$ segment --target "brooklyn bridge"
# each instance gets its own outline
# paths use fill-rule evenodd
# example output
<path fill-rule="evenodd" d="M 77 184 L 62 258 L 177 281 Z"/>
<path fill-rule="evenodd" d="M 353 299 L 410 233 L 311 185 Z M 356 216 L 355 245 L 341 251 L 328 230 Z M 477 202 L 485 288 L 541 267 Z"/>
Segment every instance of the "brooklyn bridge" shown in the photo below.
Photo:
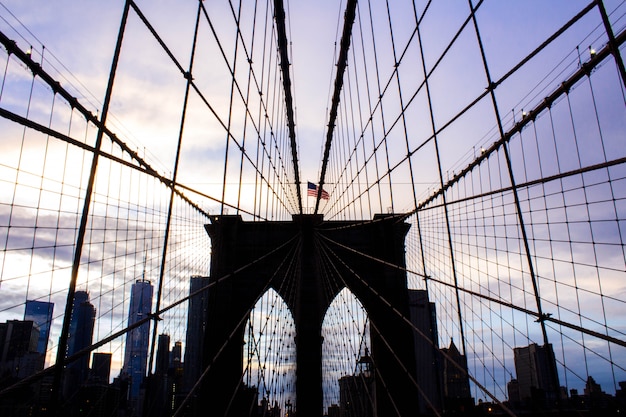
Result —
<path fill-rule="evenodd" d="M 626 412 L 626 67 L 626 2 L 619 0 L 496 1 L 356 0 L 301 2 L 286 0 L 155 1 L 133 0 L 98 2 L 1 0 L 0 9 L 0 416 L 180 417 L 184 416 L 359 417 L 470 415 L 547 416 L 619 415 Z"/>

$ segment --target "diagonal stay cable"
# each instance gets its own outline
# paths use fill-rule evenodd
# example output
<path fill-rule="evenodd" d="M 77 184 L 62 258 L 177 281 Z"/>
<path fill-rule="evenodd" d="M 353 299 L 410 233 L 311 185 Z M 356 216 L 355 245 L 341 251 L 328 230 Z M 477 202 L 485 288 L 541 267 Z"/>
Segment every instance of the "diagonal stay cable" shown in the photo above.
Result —
<path fill-rule="evenodd" d="M 232 133 L 229 129 L 227 124 L 218 114 L 216 109 L 208 100 L 194 81 L 191 73 L 185 70 L 147 18 L 136 3 L 131 0 L 131 6 L 137 15 L 177 68 L 184 78 L 189 80 L 192 87 L 198 96 L 204 104 L 213 115 L 218 123 L 227 133 L 229 139 L 233 141 L 236 146 L 259 175 L 265 180 L 268 187 L 280 201 L 284 204 L 283 200 L 279 198 L 278 194 L 264 176 L 261 171 L 240 142 Z M 251 119 L 251 122 L 254 124 L 248 103 L 245 103 L 245 99 L 238 82 L 235 79 L 234 84 L 240 98 L 244 101 L 246 112 Z M 216 38 L 217 36 L 211 20 L 203 3 L 201 7 L 204 16 L 207 20 Z M 230 75 L 234 77 L 234 70 L 229 66 Z M 254 125 L 255 131 L 260 134 L 258 127 Z M 222 50 L 221 43 L 217 42 Z M 225 56 L 223 51 L 221 55 Z"/>
<path fill-rule="evenodd" d="M 193 292 L 171 304 L 153 313 L 147 314 L 145 318 L 139 320 L 133 324 L 89 346 L 66 358 L 62 361 L 62 365 L 64 366 L 78 359 L 84 355 L 112 341 L 147 322 L 154 320 L 161 320 L 160 315 L 172 309 L 218 284 L 235 276 L 245 270 L 272 256 L 294 242 L 299 237 L 296 235 L 278 247 L 230 273 L 224 275 L 218 278 L 213 282 Z M 7 395 L 10 392 L 19 387 L 37 380 L 42 377 L 52 373 L 58 364 L 54 364 L 47 368 L 21 380 L 5 388 L 0 391 L 0 397 Z"/>
<path fill-rule="evenodd" d="M 157 178 L 167 186 L 170 186 L 171 181 L 157 172 L 149 163 L 142 158 L 105 125 L 91 112 L 78 101 L 75 97 L 50 75 L 37 63 L 31 60 L 28 55 L 19 48 L 15 42 L 7 37 L 4 33 L 0 32 L 0 41 L 10 55 L 17 57 L 33 74 L 41 79 L 51 88 L 54 93 L 62 96 L 72 108 L 78 111 L 88 122 L 92 123 L 106 135 L 112 142 L 120 147 L 122 151 L 127 153 L 130 157 L 138 163 L 145 172 Z M 95 153 L 96 149 L 79 141 L 75 141 L 67 136 L 57 132 L 37 123 L 4 109 L 0 109 L 0 116 L 11 120 L 44 133 L 69 142 L 75 145 Z M 138 167 L 111 155 L 107 157 L 130 167 L 139 169 Z M 200 212 L 204 211 L 185 197 L 181 194 L 179 195 Z M 106 156 L 104 152 L 100 150 L 99 153 Z"/>
<path fill-rule="evenodd" d="M 337 70 L 334 85 L 334 89 L 325 144 L 319 183 L 319 185 L 314 213 L 318 213 L 319 204 L 321 199 L 324 182 L 336 120 L 341 91 L 343 86 L 343 79 L 347 63 L 353 24 L 355 19 L 357 0 L 348 0 L 344 17 L 344 23 L 342 36 L 340 46 L 340 51 L 337 63 Z"/>
<path fill-rule="evenodd" d="M 212 20 L 203 2 L 201 2 L 201 7 L 206 21 L 210 28 L 224 62 L 233 80 L 233 84 L 242 102 L 245 106 L 245 111 L 249 119 L 258 138 L 261 138 L 260 125 L 256 123 L 249 107 L 249 100 L 245 98 L 241 88 L 235 76 L 234 68 L 230 63 Z M 256 75 L 251 65 L 250 69 L 259 95 L 259 104 L 263 110 L 266 122 L 270 129 L 270 136 L 273 140 L 275 150 L 280 154 L 280 150 L 276 139 L 275 128 L 272 124 L 269 117 L 267 104 L 263 97 L 262 90 L 258 83 Z M 286 171 L 282 158 L 272 158 L 271 152 L 266 145 L 267 141 L 260 141 L 263 145 L 263 150 L 269 164 L 277 177 L 280 177 L 278 170 Z M 284 201 L 280 199 L 277 192 L 271 185 L 268 180 L 263 174 L 245 151 L 245 147 L 236 140 L 231 134 L 228 138 L 232 139 L 245 157 L 252 165 L 276 197 L 285 206 Z M 252 59 L 245 45 L 239 26 L 239 22 L 231 4 L 231 12 L 238 28 L 237 33 L 243 47 L 247 61 L 251 64 Z M 197 87 L 196 91 L 207 106 L 211 106 Z M 215 115 L 223 126 L 225 126 L 219 118 L 214 110 L 210 108 L 211 112 Z M 280 182 L 284 191 L 286 183 Z M 280 161 L 280 166 L 276 163 Z"/>
<path fill-rule="evenodd" d="M 537 55 L 556 39 L 593 9 L 597 2 L 593 1 L 584 8 L 561 27 L 534 50 L 521 60 L 512 68 L 498 80 L 496 81 L 451 119 L 438 129 L 437 133 L 441 132 L 488 95 L 490 90 L 494 89 L 501 84 L 524 65 Z M 355 198 L 360 198 L 367 192 L 393 171 L 394 171 L 432 139 L 432 135 L 411 151 L 385 174 Z M 598 52 L 596 56 L 591 60 L 584 64 L 583 72 L 589 73 L 603 59 L 613 51 L 609 44 L 603 50 Z M 406 110 L 420 91 L 424 84 L 423 82 L 407 102 L 389 129 L 390 132 L 400 120 Z M 469 15 L 468 20 L 464 23 L 455 37 L 433 66 L 426 76 L 426 80 L 430 77 L 466 24 L 469 23 Z M 625 41 L 623 32 L 615 36 L 615 44 L 620 45 Z M 378 146 L 374 149 L 372 154 L 365 161 L 365 165 L 371 159 L 378 148 L 382 143 L 382 139 Z M 546 104 L 549 106 L 554 100 L 551 95 L 545 99 L 550 101 L 548 103 L 542 102 L 542 106 Z M 481 160 L 487 157 L 486 153 L 491 153 L 492 147 L 480 157 Z M 397 66 L 391 75 L 387 85 L 388 86 L 397 69 Z M 449 182 L 455 182 L 462 175 L 457 175 Z M 575 83 L 568 81 L 564 82 L 570 86 Z M 521 122 L 527 122 L 530 118 L 528 117 Z M 388 88 L 387 87 L 383 91 L 383 96 Z M 378 102 L 373 110 L 377 110 Z M 371 123 L 371 116 L 367 123 Z M 358 175 L 363 169 L 362 167 L 357 174 Z M 517 131 L 517 125 L 513 128 Z M 365 131 L 367 125 L 362 129 Z M 387 131 L 384 136 L 388 135 Z"/>
<path fill-rule="evenodd" d="M 586 76 L 605 59 L 611 54 L 611 48 L 607 45 L 596 53 L 596 55 L 586 62 L 573 74 L 533 109 L 528 112 L 527 116 L 518 122 L 498 140 L 478 156 L 473 161 L 457 174 L 452 177 L 445 185 L 427 199 L 421 202 L 414 212 L 419 210 L 435 199 L 453 185 L 461 180 L 466 174 L 499 149 L 513 137 L 517 133 L 521 132 L 526 126 L 532 122 L 545 110 L 550 107 L 559 98 L 566 93 L 581 79 Z M 626 29 L 616 37 L 616 42 L 621 46 L 626 40 Z M 438 129 L 440 131 L 447 127 L 452 121 Z"/>
<path fill-rule="evenodd" d="M 386 347 L 393 356 L 412 383 L 416 388 L 432 410 L 438 417 L 441 417 L 432 403 L 421 387 L 392 348 L 382 334 L 378 330 L 374 322 L 370 321 L 370 325 L 378 332 Z M 335 273 L 340 279 L 345 287 L 349 288 L 338 268 L 336 263 L 332 260 L 331 255 L 341 262 L 346 267 L 350 270 L 350 272 L 362 282 L 366 282 L 363 280 L 342 261 L 339 258 L 326 244 L 320 244 L 320 250 L 331 266 Z M 434 343 L 431 340 L 418 329 L 420 336 L 424 338 L 432 344 Z M 390 392 L 388 392 L 389 398 L 395 406 L 395 403 Z M 318 243 L 324 243 L 319 240 L 318 238 Z M 383 297 L 379 297 L 380 299 L 384 301 Z M 397 408 L 395 413 L 398 413 Z"/>
<path fill-rule="evenodd" d="M 545 321 L 552 322 L 571 329 L 580 332 L 596 337 L 626 348 L 626 341 L 576 325 L 555 318 L 548 314 L 541 315 L 536 312 L 513 304 L 500 299 L 479 293 L 459 286 L 458 290 L 469 295 L 484 299 L 507 307 L 537 318 L 537 321 Z M 422 277 L 430 281 L 452 288 L 457 288 L 454 284 L 448 283 L 418 272 L 388 262 L 356 250 L 333 240 L 325 236 L 320 237 L 335 245 L 351 252 L 393 268 L 404 271 L 411 274 Z"/>
<path fill-rule="evenodd" d="M 151 168 L 149 164 L 141 159 L 135 158 L 136 153 L 129 148 L 124 149 L 139 164 L 135 164 L 129 161 L 101 150 L 97 153 L 102 157 L 151 176 L 157 179 L 167 187 L 173 187 L 177 195 L 199 212 L 209 218 L 209 214 L 193 202 L 177 188 L 183 189 L 216 202 L 221 203 L 220 199 L 201 192 L 195 189 L 180 183 L 174 181 L 160 174 L 155 170 Z M 65 142 L 72 145 L 93 153 L 97 152 L 94 147 L 90 145 L 72 138 L 64 134 L 33 121 L 16 114 L 6 109 L 0 107 L 0 116 L 7 119 Z M 267 219 L 246 210 L 225 202 L 224 205 L 260 219 L 262 221 Z M 114 143 L 118 144 L 123 143 L 116 138 L 115 134 L 111 133 L 107 135 Z"/>
<path fill-rule="evenodd" d="M 233 330 L 228 336 L 212 360 L 203 371 L 203 372 L 189 392 L 172 417 L 178 417 L 181 412 L 184 412 L 185 407 L 195 392 L 199 387 L 202 381 L 206 376 L 217 358 L 219 357 L 233 337 L 238 328 L 242 325 L 248 317 L 249 319 L 250 311 L 254 306 L 251 306 L 241 318 Z M 287 242 L 281 246 L 281 248 L 293 242 L 294 240 L 299 239 L 296 245 L 292 247 L 291 256 L 285 256 L 274 272 L 274 274 L 267 282 L 261 293 L 263 293 L 268 290 L 273 279 L 285 263 L 290 259 L 290 267 L 293 263 L 295 258 L 294 254 L 299 250 L 301 243 L 299 236 L 295 236 Z M 248 268 L 251 264 L 245 266 L 228 275 L 232 276 L 241 271 Z M 266 258 L 271 254 L 275 252 L 278 248 L 263 256 L 262 258 Z M 204 291 L 210 286 L 208 286 L 197 291 Z M 260 258 L 253 262 L 256 263 L 262 259 Z"/>
<path fill-rule="evenodd" d="M 294 248 L 294 249 L 289 255 L 284 257 L 283 261 L 279 264 L 273 276 L 269 279 L 267 285 L 259 293 L 264 294 L 270 289 L 270 284 L 278 271 L 290 260 L 276 293 L 280 294 L 294 279 L 289 279 L 297 274 L 296 268 L 298 260 L 297 254 L 302 246 L 300 241 Z M 259 342 L 253 338 L 259 364 L 260 374 L 263 385 L 267 390 L 268 378 L 265 371 L 267 368 L 267 356 L 262 364 L 259 348 Z M 236 395 L 236 390 L 230 399 L 226 412 L 228 414 Z M 244 369 L 238 384 L 237 389 L 241 386 L 245 374 L 250 369 Z M 267 330 L 268 321 L 266 321 L 261 328 L 261 334 L 267 334 Z M 266 314 L 271 315 L 275 310 L 275 304 L 272 304 L 271 308 Z M 276 335 L 276 327 L 279 323 L 275 321 L 272 333 Z M 269 368 L 275 370 L 277 366 L 276 362 L 270 364 Z M 256 306 L 252 306 L 247 315 L 249 318 L 252 314 L 252 309 Z M 211 365 L 211 363 L 207 368 L 207 372 Z M 271 342 L 269 348 L 271 351 Z M 250 367 L 249 362 L 247 367 Z"/>
<path fill-rule="evenodd" d="M 363 279 L 331 249 L 327 246 L 330 253 L 339 262 L 373 294 L 396 315 L 429 343 L 434 346 L 434 342 L 430 337 L 425 334 L 406 317 L 384 297 L 375 289 L 370 286 L 368 282 Z M 441 350 L 441 354 L 456 368 L 464 375 L 465 375 L 480 389 L 496 403 L 501 406 L 506 413 L 512 417 L 516 417 L 516 415 L 475 378 L 445 352 Z M 372 257 L 368 258 L 378 261 L 388 266 L 407 271 L 406 269 Z M 349 250 L 349 248 L 322 236 L 326 240 Z M 363 253 L 352 250 L 359 255 Z"/>

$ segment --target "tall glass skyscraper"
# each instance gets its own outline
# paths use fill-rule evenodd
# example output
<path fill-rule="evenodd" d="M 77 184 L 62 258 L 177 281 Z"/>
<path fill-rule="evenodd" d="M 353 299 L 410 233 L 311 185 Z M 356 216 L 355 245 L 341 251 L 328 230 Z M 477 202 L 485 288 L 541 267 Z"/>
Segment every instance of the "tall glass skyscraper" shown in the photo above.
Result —
<path fill-rule="evenodd" d="M 125 357 L 123 371 L 129 375 L 131 379 L 130 398 L 135 399 L 139 398 L 140 387 L 146 374 L 150 329 L 150 322 L 148 321 L 127 333 L 125 351 Z M 128 325 L 131 326 L 151 313 L 153 291 L 153 287 L 150 281 L 142 279 L 137 281 L 132 285 L 128 321 Z"/>
<path fill-rule="evenodd" d="M 41 301 L 27 300 L 26 302 L 25 309 L 24 320 L 30 320 L 37 324 L 40 332 L 37 347 L 37 351 L 45 357 L 46 353 L 50 330 L 52 322 L 54 303 Z"/>

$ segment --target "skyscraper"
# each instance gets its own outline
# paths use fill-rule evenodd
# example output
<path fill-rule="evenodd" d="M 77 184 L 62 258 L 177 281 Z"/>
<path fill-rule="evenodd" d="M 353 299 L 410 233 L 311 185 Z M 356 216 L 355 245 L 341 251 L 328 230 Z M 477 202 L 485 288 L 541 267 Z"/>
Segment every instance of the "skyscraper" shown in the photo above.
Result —
<path fill-rule="evenodd" d="M 85 291 L 76 291 L 72 307 L 72 311 L 70 321 L 70 329 L 66 357 L 69 357 L 79 352 L 92 344 L 96 310 L 89 300 L 89 294 Z M 69 396 L 73 394 L 87 378 L 89 374 L 89 354 L 85 354 L 67 365 L 64 386 L 65 395 Z"/>
<path fill-rule="evenodd" d="M 155 375 L 160 376 L 168 375 L 167 374 L 170 364 L 170 336 L 167 334 L 160 334 L 158 337 L 156 360 Z"/>
<path fill-rule="evenodd" d="M 33 321 L 38 326 L 40 331 L 38 340 L 37 351 L 45 357 L 48 343 L 50 328 L 52 323 L 54 303 L 40 301 L 28 300 L 26 301 L 24 318 L 25 321 Z"/>
<path fill-rule="evenodd" d="M 426 398 L 419 397 L 419 410 L 422 415 L 435 415 L 441 410 L 442 404 L 441 385 L 438 367 L 438 341 L 435 304 L 429 301 L 427 290 L 409 290 L 409 302 L 410 320 L 417 330 L 413 331 L 414 339 L 416 366 L 416 381 Z"/>
<path fill-rule="evenodd" d="M 183 363 L 182 358 L 182 341 L 176 341 L 171 351 L 170 356 L 170 368 L 177 372 L 182 372 Z M 182 378 L 182 373 L 181 376 Z"/>
<path fill-rule="evenodd" d="M 158 338 L 156 356 L 156 364 L 154 373 L 147 376 L 144 383 L 145 391 L 145 397 L 142 403 L 143 407 L 143 415 L 148 415 L 152 417 L 167 417 L 171 415 L 172 401 L 171 389 L 172 381 L 172 376 L 169 371 L 170 365 L 170 336 L 167 334 L 160 334 Z"/>
<path fill-rule="evenodd" d="M 190 298 L 189 303 L 187 327 L 185 349 L 183 377 L 183 390 L 188 392 L 195 384 L 202 372 L 202 355 L 204 332 L 206 321 L 208 294 L 208 290 L 205 290 Z M 200 276 L 192 276 L 190 282 L 190 295 L 205 287 L 209 284 L 209 278 Z"/>
<path fill-rule="evenodd" d="M 96 352 L 98 353 L 93 353 L 92 360 L 92 376 L 91 374 L 92 380 L 106 384 L 110 383 L 109 382 L 112 358 L 112 353 L 100 353 Z"/>
<path fill-rule="evenodd" d="M 444 396 L 444 408 L 449 412 L 466 412 L 474 406 L 474 402 L 471 396 L 466 356 L 460 353 L 452 338 L 449 347 L 440 349 L 443 363 L 443 373 L 442 377 Z"/>
<path fill-rule="evenodd" d="M 129 375 L 131 380 L 130 399 L 135 401 L 139 396 L 140 388 L 146 373 L 148 352 L 150 323 L 148 321 L 127 333 L 125 351 L 125 357 L 123 371 Z M 130 326 L 147 317 L 151 312 L 153 289 L 151 282 L 144 279 L 136 281 L 132 286 L 129 311 L 128 316 L 128 325 Z"/>
<path fill-rule="evenodd" d="M 352 375 L 344 376 L 339 379 L 340 403 L 340 412 L 342 416 L 353 417 L 370 417 L 374 415 L 375 394 L 373 390 L 373 382 L 372 378 L 359 373 L 358 375 Z"/>
<path fill-rule="evenodd" d="M 0 324 L 0 375 L 2 375 L 20 379 L 29 376 L 43 368 L 43 358 L 37 351 L 37 345 L 39 337 L 39 330 L 36 324 L 32 321 L 25 321 L 11 320 L 4 323 Z"/>
<path fill-rule="evenodd" d="M 554 354 L 551 344 L 540 346 L 534 343 L 524 347 L 514 348 L 514 358 L 515 366 L 519 388 L 519 396 L 521 401 L 526 401 L 533 400 L 533 402 L 548 400 L 551 403 L 558 399 L 559 385 Z"/>

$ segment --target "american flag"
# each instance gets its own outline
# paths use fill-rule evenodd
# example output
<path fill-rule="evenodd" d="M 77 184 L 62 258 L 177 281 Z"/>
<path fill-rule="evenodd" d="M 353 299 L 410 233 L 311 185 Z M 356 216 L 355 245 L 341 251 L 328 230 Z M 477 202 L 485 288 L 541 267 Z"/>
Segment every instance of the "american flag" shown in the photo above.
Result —
<path fill-rule="evenodd" d="M 317 197 L 318 195 L 318 187 L 314 184 L 310 182 L 308 182 L 307 189 L 307 194 L 308 196 Z M 329 194 L 322 188 L 321 194 L 321 198 L 324 199 L 329 199 Z"/>

